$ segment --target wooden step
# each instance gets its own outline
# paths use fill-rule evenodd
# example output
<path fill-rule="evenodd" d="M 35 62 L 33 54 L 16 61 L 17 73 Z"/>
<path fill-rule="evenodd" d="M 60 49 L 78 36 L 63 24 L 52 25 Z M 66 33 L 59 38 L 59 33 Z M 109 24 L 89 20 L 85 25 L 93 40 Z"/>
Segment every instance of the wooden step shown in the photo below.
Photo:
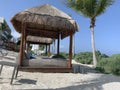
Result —
<path fill-rule="evenodd" d="M 38 72 L 51 73 L 71 73 L 72 72 L 72 68 L 62 68 L 60 67 L 58 68 L 59 67 L 55 68 L 56 67 L 53 68 L 49 67 L 51 68 L 46 67 L 48 68 L 43 68 L 29 67 L 19 67 L 19 70 L 23 71 L 34 72 Z"/>

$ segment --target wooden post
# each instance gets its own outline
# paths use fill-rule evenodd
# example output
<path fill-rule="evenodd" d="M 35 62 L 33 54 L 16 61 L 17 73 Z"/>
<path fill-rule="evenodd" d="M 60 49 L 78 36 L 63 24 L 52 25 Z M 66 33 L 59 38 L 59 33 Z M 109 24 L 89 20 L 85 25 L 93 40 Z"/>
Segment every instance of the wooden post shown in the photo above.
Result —
<path fill-rule="evenodd" d="M 55 55 L 55 50 L 56 48 L 55 43 L 56 43 L 54 38 L 53 45 L 54 43 L 53 48 L 53 52 Z"/>
<path fill-rule="evenodd" d="M 68 68 L 71 68 L 72 66 L 71 62 L 72 64 L 72 50 L 73 38 L 73 34 L 74 33 L 70 32 L 70 38 L 69 51 L 69 57 L 68 64 Z"/>
<path fill-rule="evenodd" d="M 73 44 L 72 49 L 73 47 L 72 51 L 73 53 L 72 55 L 74 58 L 75 54 L 75 34 L 73 34 Z"/>
<path fill-rule="evenodd" d="M 49 46 L 48 51 L 48 57 L 50 57 L 50 44 L 47 46 Z"/>
<path fill-rule="evenodd" d="M 24 34 L 25 30 L 25 23 L 22 23 L 22 27 L 21 32 L 22 36 L 21 34 L 21 39 L 20 52 L 20 56 L 18 64 L 21 65 L 22 65 L 23 55 L 24 51 L 23 53 L 24 49 L 24 42 L 25 38 L 24 40 L 25 36 Z"/>
<path fill-rule="evenodd" d="M 24 29 L 24 48 L 27 52 L 26 40 L 27 36 L 26 35 L 26 31 Z"/>
<path fill-rule="evenodd" d="M 45 52 L 47 56 L 47 43 L 46 45 L 46 52 Z"/>
<path fill-rule="evenodd" d="M 57 49 L 57 55 L 59 55 L 60 43 L 60 35 L 59 33 L 58 38 Z"/>
<path fill-rule="evenodd" d="M 27 53 L 28 53 L 30 45 L 29 41 L 27 44 L 27 48 L 26 49 Z"/>

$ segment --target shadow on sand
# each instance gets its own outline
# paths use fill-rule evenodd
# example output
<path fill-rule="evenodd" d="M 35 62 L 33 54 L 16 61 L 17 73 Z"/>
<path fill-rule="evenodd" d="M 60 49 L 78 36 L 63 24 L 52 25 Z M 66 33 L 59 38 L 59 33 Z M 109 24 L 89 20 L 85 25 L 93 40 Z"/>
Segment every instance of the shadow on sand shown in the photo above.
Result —
<path fill-rule="evenodd" d="M 18 82 L 22 84 L 34 84 L 35 85 L 37 81 L 36 80 L 26 79 L 21 79 L 16 82 Z"/>

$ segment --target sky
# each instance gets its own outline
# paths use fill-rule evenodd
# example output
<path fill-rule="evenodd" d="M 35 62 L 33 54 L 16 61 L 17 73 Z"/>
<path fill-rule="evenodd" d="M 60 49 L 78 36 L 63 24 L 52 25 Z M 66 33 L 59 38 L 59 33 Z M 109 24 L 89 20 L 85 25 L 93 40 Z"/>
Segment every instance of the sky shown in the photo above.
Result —
<path fill-rule="evenodd" d="M 89 18 L 87 18 L 76 12 L 72 9 L 67 7 L 63 2 L 65 1 L 63 0 L 0 0 L 0 16 L 4 18 L 7 22 L 12 31 L 12 35 L 16 38 L 20 36 L 20 34 L 16 32 L 10 21 L 13 15 L 24 10 L 28 8 L 45 4 L 50 4 L 68 14 L 72 16 L 72 17 L 77 23 L 79 27 L 79 32 L 76 33 L 74 37 L 74 45 L 75 51 L 76 53 L 81 52 L 90 51 L 90 52 L 92 51 L 91 46 L 91 34 L 89 26 L 90 26 L 90 22 Z M 115 0 L 114 4 L 107 8 L 107 9 L 104 14 L 101 15 L 96 18 L 95 35 L 95 46 L 96 50 L 98 50 L 102 53 L 109 55 L 118 54 L 120 54 L 120 0 Z M 68 52 L 69 50 L 69 37 L 65 38 L 66 39 L 61 40 L 60 45 L 60 51 L 63 52 Z"/>

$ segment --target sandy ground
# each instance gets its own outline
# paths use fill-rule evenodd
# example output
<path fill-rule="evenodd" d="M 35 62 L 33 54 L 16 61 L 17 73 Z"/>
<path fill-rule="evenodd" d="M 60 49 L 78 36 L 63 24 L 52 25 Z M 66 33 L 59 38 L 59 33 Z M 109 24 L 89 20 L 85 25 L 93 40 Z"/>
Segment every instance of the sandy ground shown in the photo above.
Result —
<path fill-rule="evenodd" d="M 0 90 L 22 90 L 26 89 L 37 90 L 120 90 L 120 76 L 116 76 L 109 74 L 103 74 L 85 71 L 87 72 L 83 74 L 81 73 L 43 73 L 35 72 L 37 73 L 29 72 L 25 72 L 19 71 L 17 79 L 14 79 L 13 83 L 14 84 L 10 85 L 11 76 L 12 76 L 13 67 L 5 66 L 3 69 L 2 73 L 0 77 Z M 74 60 L 73 63 L 75 63 Z M 5 60 L 7 59 L 2 59 Z"/>

